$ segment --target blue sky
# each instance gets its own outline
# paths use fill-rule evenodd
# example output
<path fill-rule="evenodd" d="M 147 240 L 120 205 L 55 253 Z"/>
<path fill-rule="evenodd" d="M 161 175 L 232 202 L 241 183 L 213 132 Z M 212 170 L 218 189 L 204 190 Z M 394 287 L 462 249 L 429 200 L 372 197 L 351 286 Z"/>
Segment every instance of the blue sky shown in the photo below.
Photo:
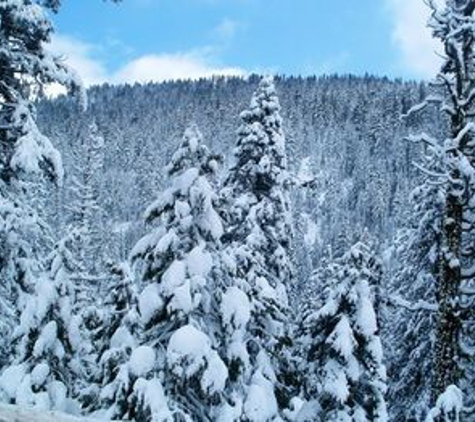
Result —
<path fill-rule="evenodd" d="M 244 74 L 252 72 L 266 72 L 290 74 L 365 73 L 413 78 L 431 77 L 437 64 L 429 31 L 424 26 L 427 14 L 422 0 L 124 0 L 122 4 L 115 5 L 99 0 L 65 0 L 59 15 L 54 18 L 57 33 L 52 48 L 66 58 L 78 71 L 88 84 L 103 82 L 128 82 L 206 76 L 213 74 Z"/>

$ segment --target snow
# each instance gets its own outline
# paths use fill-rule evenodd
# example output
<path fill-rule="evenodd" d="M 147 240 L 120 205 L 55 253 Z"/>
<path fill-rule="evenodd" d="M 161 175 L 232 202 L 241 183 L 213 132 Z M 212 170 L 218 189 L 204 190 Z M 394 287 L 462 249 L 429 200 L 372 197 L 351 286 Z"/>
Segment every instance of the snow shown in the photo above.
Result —
<path fill-rule="evenodd" d="M 443 416 L 444 420 L 456 422 L 460 421 L 460 416 L 464 406 L 463 403 L 463 393 L 456 385 L 450 385 L 443 394 L 440 395 L 437 400 L 436 405 L 429 413 L 426 419 L 426 422 L 434 422 L 442 419 L 439 417 Z"/>
<path fill-rule="evenodd" d="M 134 383 L 134 393 L 143 404 L 150 410 L 151 416 L 150 422 L 173 422 L 173 417 L 168 405 L 162 385 L 157 379 L 147 380 L 140 378 Z"/>
<path fill-rule="evenodd" d="M 161 284 L 162 291 L 165 296 L 170 297 L 174 295 L 176 288 L 183 285 L 186 279 L 186 263 L 182 260 L 174 260 L 170 265 L 164 273 L 162 277 Z"/>
<path fill-rule="evenodd" d="M 20 321 L 20 325 L 17 330 L 18 334 L 24 334 L 30 327 L 34 326 L 35 322 L 43 319 L 50 308 L 50 305 L 55 301 L 57 293 L 53 283 L 43 278 L 37 282 L 35 286 L 36 294 L 29 297 L 26 306 L 21 315 Z"/>
<path fill-rule="evenodd" d="M 278 406 L 274 394 L 274 385 L 266 379 L 262 374 L 258 373 L 253 376 L 252 383 L 248 391 L 244 405 L 244 411 L 248 420 L 252 422 L 265 422 L 273 420 L 278 416 Z"/>
<path fill-rule="evenodd" d="M 212 257 L 210 253 L 204 250 L 204 245 L 199 245 L 190 251 L 186 258 L 187 269 L 190 276 L 195 276 L 206 277 L 210 272 L 213 266 L 213 261 Z"/>
<path fill-rule="evenodd" d="M 38 387 L 40 387 L 45 384 L 47 378 L 50 373 L 50 369 L 48 365 L 44 363 L 39 363 L 41 364 L 36 365 L 31 374 L 31 379 L 33 386 Z"/>
<path fill-rule="evenodd" d="M 309 156 L 302 159 L 301 164 L 299 168 L 297 177 L 300 183 L 303 184 L 311 182 L 315 177 L 313 173 L 312 164 L 312 158 L 313 157 Z"/>
<path fill-rule="evenodd" d="M 228 371 L 227 367 L 221 359 L 216 351 L 212 351 L 210 355 L 207 357 L 208 363 L 206 370 L 204 372 L 201 382 L 202 389 L 206 392 L 211 395 L 218 392 L 222 392 L 224 390 L 226 382 L 228 378 Z"/>
<path fill-rule="evenodd" d="M 51 321 L 45 325 L 40 335 L 35 343 L 33 353 L 34 357 L 39 357 L 48 351 L 53 350 L 56 344 L 58 329 L 56 321 Z"/>
<path fill-rule="evenodd" d="M 194 182 L 195 182 L 199 175 L 199 168 L 190 168 L 182 174 L 178 176 L 174 179 L 173 188 L 178 191 L 183 195 L 187 194 L 187 193 Z"/>
<path fill-rule="evenodd" d="M 175 215 L 179 220 L 185 220 L 191 213 L 191 208 L 188 202 L 176 200 L 174 205 L 174 209 Z"/>
<path fill-rule="evenodd" d="M 161 296 L 159 291 L 159 287 L 155 284 L 151 284 L 146 286 L 142 292 L 139 297 L 139 310 L 141 317 L 142 323 L 146 325 L 151 321 L 156 314 L 162 310 L 164 306 L 164 302 Z"/>
<path fill-rule="evenodd" d="M 360 291 L 360 301 L 358 305 L 357 316 L 357 323 L 361 333 L 369 338 L 373 336 L 377 331 L 377 323 L 376 314 L 374 310 L 370 296 L 370 290 L 369 286 L 367 282 L 361 281 L 358 287 Z"/>
<path fill-rule="evenodd" d="M 317 400 L 309 400 L 311 401 L 304 402 L 301 407 L 295 418 L 289 420 L 295 420 L 295 422 L 312 422 L 318 420 L 318 415 L 321 410 L 321 408 Z"/>
<path fill-rule="evenodd" d="M 45 161 L 50 165 L 54 176 L 56 177 L 59 183 L 62 183 L 64 175 L 63 167 L 60 153 L 55 149 L 49 139 L 40 133 L 32 116 L 27 102 L 20 102 L 15 111 L 13 119 L 16 120 L 15 124 L 23 128 L 25 134 L 17 139 L 15 146 L 15 152 L 11 159 L 10 164 L 13 169 L 22 171 L 26 173 L 39 173 L 41 169 L 40 164 Z"/>
<path fill-rule="evenodd" d="M 356 341 L 354 337 L 348 317 L 343 314 L 340 320 L 331 334 L 327 340 L 327 343 L 331 343 L 332 347 L 336 350 L 348 361 L 353 356 L 354 348 L 356 344 Z"/>
<path fill-rule="evenodd" d="M 145 376 L 151 372 L 154 368 L 156 359 L 155 351 L 151 347 L 147 346 L 141 346 L 133 350 L 130 358 L 129 365 L 131 373 L 137 377 Z"/>
<path fill-rule="evenodd" d="M 58 412 L 42 412 L 37 410 L 33 410 L 5 404 L 0 404 L 0 421 L 3 422 L 100 422 L 96 420 L 88 418 L 78 418 Z"/>
<path fill-rule="evenodd" d="M 190 281 L 186 280 L 182 285 L 175 288 L 173 294 L 172 299 L 167 307 L 171 311 L 175 310 L 183 313 L 188 314 L 194 309 L 194 305 L 193 300 L 191 293 L 190 286 Z"/>
<path fill-rule="evenodd" d="M 206 363 L 206 358 L 211 352 L 211 345 L 209 337 L 201 331 L 190 325 L 185 325 L 175 332 L 170 339 L 167 349 L 167 360 L 173 371 L 178 377 L 183 375 L 187 378 L 191 377 L 204 367 Z"/>
<path fill-rule="evenodd" d="M 307 215 L 304 216 L 304 220 L 306 227 L 306 228 L 304 236 L 304 242 L 306 246 L 310 248 L 311 247 L 315 246 L 316 243 L 318 239 L 318 225 Z"/>
<path fill-rule="evenodd" d="M 221 307 L 221 312 L 224 324 L 232 326 L 235 329 L 240 329 L 245 327 L 250 320 L 251 312 L 251 304 L 246 294 L 241 289 L 236 286 L 231 286 L 226 291 L 222 298 Z"/>
<path fill-rule="evenodd" d="M 16 397 L 18 389 L 26 373 L 26 364 L 21 364 L 19 365 L 13 365 L 8 367 L 4 370 L 0 379 L 0 390 L 6 394 L 8 398 L 12 398 Z"/>
<path fill-rule="evenodd" d="M 110 340 L 110 348 L 113 349 L 118 348 L 129 347 L 134 348 L 136 345 L 136 340 L 127 328 L 121 325 L 113 334 Z"/>
<path fill-rule="evenodd" d="M 228 376 L 227 367 L 216 352 L 212 349 L 209 337 L 201 331 L 190 325 L 185 325 L 176 331 L 170 339 L 167 349 L 167 361 L 170 366 L 172 372 L 178 377 L 190 378 L 196 375 L 204 368 L 205 368 L 201 382 L 201 387 L 205 393 L 215 393 L 223 390 Z"/>
<path fill-rule="evenodd" d="M 342 404 L 346 402 L 348 398 L 350 393 L 349 389 L 348 380 L 342 367 L 336 360 L 330 359 L 325 365 L 324 369 L 325 377 L 325 381 L 323 386 L 324 390 Z"/>
<path fill-rule="evenodd" d="M 256 286 L 256 288 L 258 291 L 259 296 L 264 300 L 268 300 L 272 301 L 277 299 L 276 294 L 276 292 L 269 283 L 266 278 L 262 277 L 258 277 L 255 282 Z"/>

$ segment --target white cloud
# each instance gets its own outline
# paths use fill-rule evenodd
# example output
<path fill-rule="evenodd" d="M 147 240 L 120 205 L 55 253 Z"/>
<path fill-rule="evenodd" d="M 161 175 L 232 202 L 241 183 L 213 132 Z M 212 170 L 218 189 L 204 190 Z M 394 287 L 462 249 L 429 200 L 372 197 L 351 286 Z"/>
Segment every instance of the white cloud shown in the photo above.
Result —
<path fill-rule="evenodd" d="M 168 80 L 183 79 L 198 79 L 202 77 L 210 77 L 214 75 L 222 75 L 226 76 L 237 75 L 244 75 L 245 73 L 242 69 L 229 67 L 216 67 L 209 63 L 206 57 L 193 53 L 175 54 L 147 55 L 130 62 L 116 73 L 112 79 L 113 82 L 145 82 L 154 81 L 159 82 Z"/>
<path fill-rule="evenodd" d="M 232 76 L 237 75 L 241 76 L 247 73 L 241 68 L 216 65 L 212 53 L 212 49 L 205 49 L 181 53 L 148 54 L 137 58 L 126 63 L 116 71 L 109 71 L 104 62 L 96 57 L 95 53 L 100 49 L 96 47 L 69 36 L 61 35 L 55 35 L 50 48 L 54 52 L 64 57 L 65 62 L 79 74 L 86 86 L 107 82 L 115 84 L 121 83 L 148 82 L 160 82 L 179 79 L 196 79 L 218 75 Z"/>
<path fill-rule="evenodd" d="M 386 0 L 391 14 L 394 21 L 393 36 L 393 41 L 400 51 L 402 60 L 402 66 L 415 76 L 425 78 L 431 78 L 435 75 L 440 65 L 441 60 L 437 53 L 440 49 L 439 44 L 432 38 L 430 29 L 426 26 L 430 15 L 428 6 L 421 0 Z"/>

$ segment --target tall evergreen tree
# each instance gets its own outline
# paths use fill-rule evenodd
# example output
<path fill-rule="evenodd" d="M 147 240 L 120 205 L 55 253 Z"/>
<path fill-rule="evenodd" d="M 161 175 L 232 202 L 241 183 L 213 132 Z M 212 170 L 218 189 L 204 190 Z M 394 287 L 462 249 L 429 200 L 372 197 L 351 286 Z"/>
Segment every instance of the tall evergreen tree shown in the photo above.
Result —
<path fill-rule="evenodd" d="M 432 174 L 434 183 L 442 183 L 445 193 L 441 233 L 441 251 L 436 265 L 438 278 L 436 295 L 438 306 L 436 335 L 434 356 L 433 403 L 451 385 L 456 385 L 467 391 L 473 389 L 473 381 L 471 371 L 473 364 L 473 355 L 471 348 L 475 341 L 473 330 L 473 312 L 474 258 L 473 249 L 475 216 L 474 203 L 475 174 L 474 170 L 475 160 L 473 133 L 475 127 L 473 123 L 475 95 L 473 95 L 475 86 L 475 29 L 474 22 L 475 0 L 447 0 L 441 7 L 434 1 L 429 1 L 432 13 L 430 24 L 434 37 L 441 41 L 444 49 L 444 61 L 435 83 L 435 95 L 429 97 L 423 105 L 436 104 L 442 118 L 448 120 L 449 128 L 448 140 L 439 141 L 424 134 L 418 138 L 434 148 L 438 148 L 444 159 L 444 171 L 440 174 Z M 420 111 L 421 105 L 415 109 Z"/>
<path fill-rule="evenodd" d="M 2 258 L 0 265 L 0 274 L 3 281 L 0 290 L 1 306 L 0 313 L 2 340 L 7 342 L 10 337 L 13 326 L 18 323 L 20 311 L 25 305 L 22 294 L 35 289 L 34 284 L 38 281 L 43 270 L 39 258 L 39 251 L 35 239 L 41 241 L 44 232 L 33 207 L 28 202 L 28 196 L 25 191 L 28 185 L 22 182 L 27 178 L 34 179 L 38 173 L 46 174 L 55 180 L 60 181 L 62 176 L 62 166 L 59 154 L 46 137 L 41 134 L 36 125 L 35 107 L 32 102 L 33 98 L 41 95 L 48 84 L 55 82 L 62 84 L 74 91 L 78 89 L 79 84 L 74 76 L 64 65 L 60 59 L 47 51 L 44 46 L 50 41 L 52 28 L 42 2 L 27 0 L 7 0 L 0 3 L 0 20 L 1 24 L 0 41 L 1 84 L 0 89 L 0 251 Z M 8 350 L 8 344 L 0 349 Z M 46 7 L 53 6 L 48 3 Z"/>
<path fill-rule="evenodd" d="M 289 399 L 283 379 L 286 375 L 280 356 L 285 355 L 289 345 L 286 339 L 288 303 L 287 292 L 292 279 L 291 246 L 292 230 L 289 197 L 289 177 L 287 171 L 286 149 L 279 102 L 272 78 L 266 77 L 260 83 L 251 100 L 250 107 L 241 114 L 243 123 L 238 132 L 238 139 L 235 151 L 235 162 L 228 175 L 222 194 L 224 216 L 228 227 L 225 236 L 226 245 L 230 255 L 235 261 L 234 271 L 231 275 L 231 289 L 237 289 L 250 305 L 250 319 L 244 324 L 230 328 L 227 357 L 233 369 L 231 374 L 232 388 L 237 397 L 243 399 L 241 418 L 252 421 L 266 421 L 278 418 L 279 408 L 287 405 Z"/>

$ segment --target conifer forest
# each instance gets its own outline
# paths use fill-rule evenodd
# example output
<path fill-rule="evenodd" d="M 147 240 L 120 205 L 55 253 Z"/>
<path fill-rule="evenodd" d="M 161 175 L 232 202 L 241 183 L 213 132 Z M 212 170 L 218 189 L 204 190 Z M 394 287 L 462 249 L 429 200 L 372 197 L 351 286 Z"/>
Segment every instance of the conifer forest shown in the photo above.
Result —
<path fill-rule="evenodd" d="M 47 47 L 54 35 L 53 16 L 62 14 L 61 0 L 0 0 L 0 422 L 134 421 L 145 422 L 475 422 L 475 0 L 426 0 L 431 36 L 441 44 L 439 72 L 431 81 L 367 75 L 336 74 L 315 76 L 252 74 L 241 76 L 219 76 L 129 84 L 102 83 L 85 88 L 79 73 Z M 113 11 L 134 0 L 125 0 L 106 5 Z M 47 94 L 53 84 L 66 90 L 60 95 Z"/>

